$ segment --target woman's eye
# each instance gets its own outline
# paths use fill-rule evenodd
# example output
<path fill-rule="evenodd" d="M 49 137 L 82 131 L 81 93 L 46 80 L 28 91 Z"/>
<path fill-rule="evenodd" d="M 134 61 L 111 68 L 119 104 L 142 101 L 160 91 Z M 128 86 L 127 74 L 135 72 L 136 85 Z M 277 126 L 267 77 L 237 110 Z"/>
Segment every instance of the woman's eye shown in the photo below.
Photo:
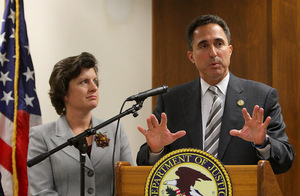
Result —
<path fill-rule="evenodd" d="M 207 46 L 207 44 L 204 44 L 200 45 L 200 48 L 206 48 Z"/>

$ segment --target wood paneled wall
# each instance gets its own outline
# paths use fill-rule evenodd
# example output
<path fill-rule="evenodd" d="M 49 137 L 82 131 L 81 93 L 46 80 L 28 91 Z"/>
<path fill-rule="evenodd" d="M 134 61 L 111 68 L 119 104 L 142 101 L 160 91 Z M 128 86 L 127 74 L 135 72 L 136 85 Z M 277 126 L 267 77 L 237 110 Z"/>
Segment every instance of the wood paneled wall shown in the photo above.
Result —
<path fill-rule="evenodd" d="M 279 102 L 282 107 L 282 111 L 287 127 L 286 131 L 295 150 L 295 159 L 293 167 L 286 173 L 277 176 L 282 192 L 286 195 L 295 195 L 300 192 L 300 161 L 297 153 L 300 149 L 299 141 L 300 139 L 300 133 L 298 130 L 300 126 L 300 69 L 297 64 L 300 60 L 300 14 L 297 13 L 300 8 L 297 0 L 245 0 L 241 1 L 231 0 L 153 0 L 153 88 L 164 84 L 170 87 L 193 80 L 199 75 L 197 69 L 189 61 L 186 54 L 187 50 L 187 45 L 185 39 L 185 35 L 188 24 L 196 17 L 203 14 L 216 14 L 223 18 L 227 23 L 231 31 L 231 43 L 233 46 L 233 53 L 230 68 L 231 72 L 240 77 L 253 80 L 259 81 L 272 86 L 277 89 L 280 97 Z M 153 106 L 157 100 L 153 98 Z"/>

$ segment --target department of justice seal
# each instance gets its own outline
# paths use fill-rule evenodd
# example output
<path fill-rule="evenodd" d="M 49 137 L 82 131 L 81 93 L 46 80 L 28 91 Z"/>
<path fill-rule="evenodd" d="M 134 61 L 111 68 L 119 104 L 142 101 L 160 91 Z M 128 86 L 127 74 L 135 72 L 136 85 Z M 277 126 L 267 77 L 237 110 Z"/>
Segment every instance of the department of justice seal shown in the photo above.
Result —
<path fill-rule="evenodd" d="M 184 148 L 169 153 L 160 159 L 152 168 L 147 178 L 145 189 L 145 196 L 213 196 L 217 195 L 224 196 L 232 196 L 232 186 L 229 174 L 223 165 L 219 160 L 208 153 L 201 150 L 188 148 Z"/>

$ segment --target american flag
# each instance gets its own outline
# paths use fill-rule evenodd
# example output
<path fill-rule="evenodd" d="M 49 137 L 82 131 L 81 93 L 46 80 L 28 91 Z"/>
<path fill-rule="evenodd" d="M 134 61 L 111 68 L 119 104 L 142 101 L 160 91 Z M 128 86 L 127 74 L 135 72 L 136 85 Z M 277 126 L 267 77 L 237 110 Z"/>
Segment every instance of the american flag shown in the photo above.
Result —
<path fill-rule="evenodd" d="M 0 171 L 2 175 L 2 185 L 6 196 L 18 195 L 23 196 L 28 194 L 27 166 L 26 166 L 29 135 L 29 131 L 30 127 L 41 124 L 41 115 L 39 103 L 35 88 L 35 78 L 32 60 L 30 54 L 26 27 L 24 15 L 23 0 L 7 0 L 5 4 L 5 9 L 2 24 L 0 39 Z"/>

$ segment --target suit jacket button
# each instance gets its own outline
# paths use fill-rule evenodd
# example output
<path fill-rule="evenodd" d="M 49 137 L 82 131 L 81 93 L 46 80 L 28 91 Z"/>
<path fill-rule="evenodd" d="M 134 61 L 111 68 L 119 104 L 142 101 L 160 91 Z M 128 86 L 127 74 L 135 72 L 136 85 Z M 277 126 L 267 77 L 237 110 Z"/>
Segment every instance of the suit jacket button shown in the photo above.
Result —
<path fill-rule="evenodd" d="M 87 192 L 90 194 L 94 193 L 94 189 L 92 188 L 88 188 Z"/>
<path fill-rule="evenodd" d="M 279 155 L 275 155 L 275 157 L 274 157 L 277 162 L 280 160 L 280 156 Z"/>
<path fill-rule="evenodd" d="M 89 170 L 87 173 L 88 176 L 91 177 L 95 174 L 94 173 L 92 170 Z"/>

